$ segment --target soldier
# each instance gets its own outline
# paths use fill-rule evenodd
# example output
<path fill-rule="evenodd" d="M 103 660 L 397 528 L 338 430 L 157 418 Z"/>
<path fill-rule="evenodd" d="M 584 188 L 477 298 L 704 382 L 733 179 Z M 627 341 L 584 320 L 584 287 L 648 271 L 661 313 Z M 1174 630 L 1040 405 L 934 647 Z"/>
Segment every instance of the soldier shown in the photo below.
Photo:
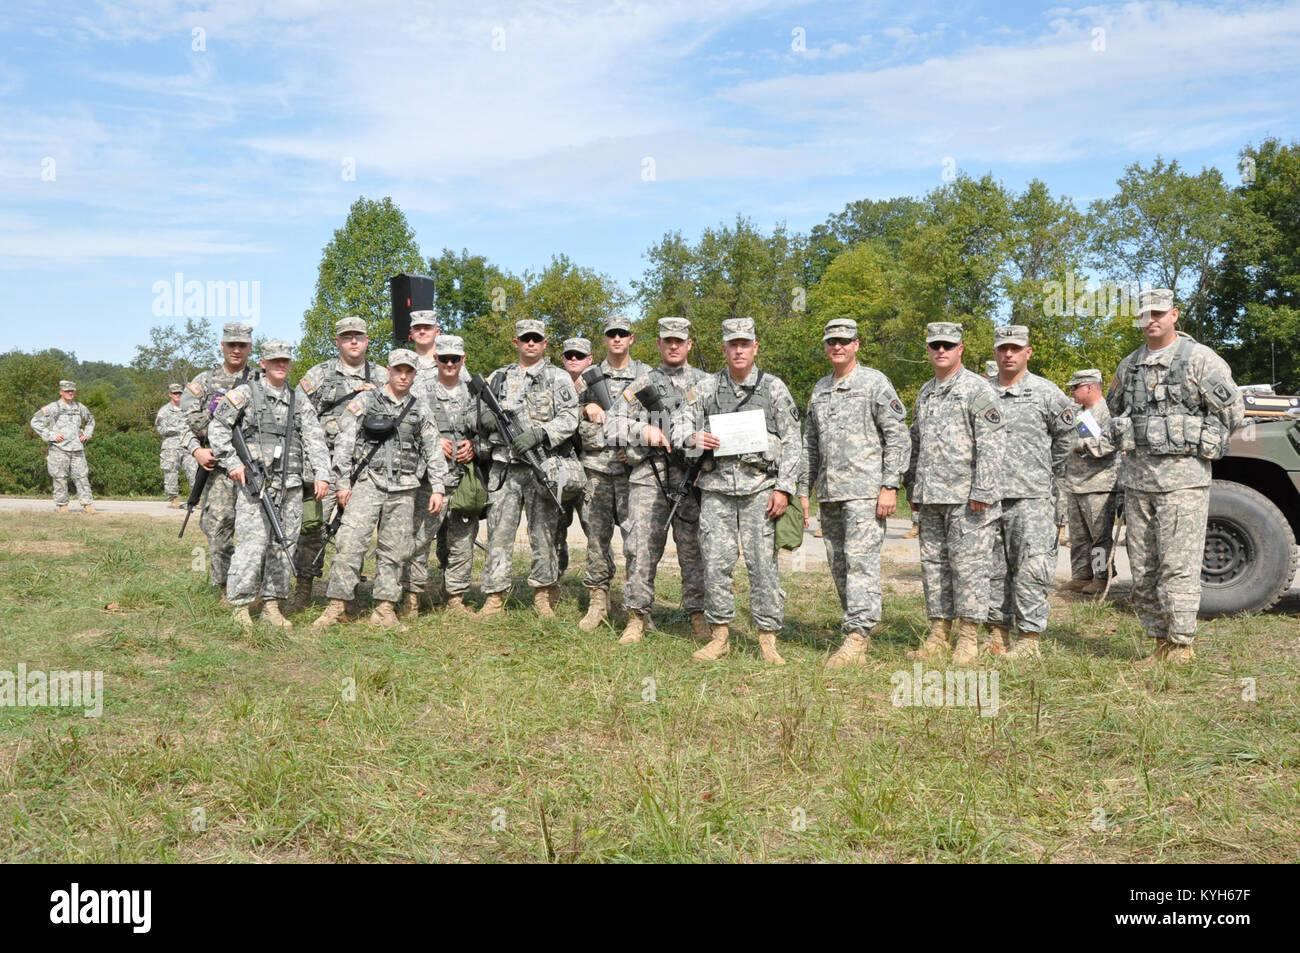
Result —
<path fill-rule="evenodd" d="M 219 403 L 229 390 L 260 376 L 260 371 L 253 371 L 247 363 L 251 352 L 252 328 L 248 323 L 232 322 L 223 325 L 221 345 L 223 365 L 201 373 L 191 381 L 182 396 L 180 407 L 190 430 L 184 436 L 185 452 L 193 457 L 199 466 L 210 472 L 203 498 L 200 527 L 209 541 L 210 584 L 224 590 L 231 557 L 234 551 L 235 509 L 235 484 L 227 479 L 208 443 L 208 426 Z"/>
<path fill-rule="evenodd" d="M 316 411 L 332 454 L 347 411 L 347 403 L 361 393 L 381 387 L 389 380 L 387 370 L 366 358 L 369 343 L 367 322 L 356 316 L 349 316 L 336 321 L 334 342 L 339 356 L 319 363 L 308 370 L 299 383 L 300 390 Z M 295 570 L 298 581 L 290 612 L 303 611 L 310 603 L 314 579 L 313 570 L 325 544 L 325 527 L 333 518 L 336 506 L 336 487 L 332 486 L 321 502 L 320 523 L 302 534 L 297 550 Z"/>
<path fill-rule="evenodd" d="M 871 630 L 881 621 L 881 551 L 887 518 L 896 512 L 898 485 L 910 459 L 911 443 L 904 407 L 890 381 L 883 373 L 856 363 L 859 343 L 857 322 L 850 319 L 834 319 L 825 324 L 823 340 L 833 373 L 820 379 L 814 387 L 807 412 L 804 441 L 805 480 L 815 485 L 828 562 L 844 612 L 842 622 L 843 644 L 827 661 L 827 669 L 865 663 Z"/>
<path fill-rule="evenodd" d="M 172 383 L 169 387 L 169 402 L 158 409 L 155 420 L 155 428 L 163 438 L 160 454 L 160 466 L 164 475 L 164 487 L 171 508 L 180 508 L 179 495 L 179 472 L 183 466 L 188 486 L 193 487 L 199 466 L 194 457 L 184 451 L 185 435 L 189 429 L 180 408 L 181 396 L 185 388 L 180 383 Z"/>
<path fill-rule="evenodd" d="M 586 480 L 582 505 L 583 523 L 587 536 L 587 552 L 584 583 L 590 594 L 589 609 L 578 625 L 581 631 L 593 631 L 608 618 L 610 586 L 615 572 L 611 543 L 615 525 L 623 527 L 624 561 L 630 561 L 628 538 L 628 500 L 630 467 L 621 453 L 619 441 L 606 442 L 603 430 L 607 423 L 607 413 L 584 394 L 579 431 L 583 450 L 582 459 Z M 624 315 L 610 315 L 603 326 L 607 355 L 599 366 L 605 377 L 610 397 L 621 397 L 631 383 L 651 372 L 649 365 L 631 358 L 630 349 L 635 340 L 629 320 Z M 621 399 L 612 402 L 610 415 L 626 414 L 629 402 Z"/>
<path fill-rule="evenodd" d="M 1075 372 L 1068 385 L 1076 405 L 1091 415 L 1090 422 L 1080 414 L 1078 436 L 1066 463 L 1064 484 L 1069 494 L 1068 506 L 1071 565 L 1071 580 L 1059 588 L 1097 596 L 1105 590 L 1108 572 L 1112 564 L 1113 528 L 1116 512 L 1115 489 L 1120 457 L 1112 440 L 1109 411 L 1102 395 L 1102 376 L 1099 370 L 1087 369 Z M 1086 424 L 1096 427 L 1095 434 Z"/>
<path fill-rule="evenodd" d="M 75 400 L 76 382 L 62 379 L 59 383 L 60 399 L 43 406 L 31 419 L 30 426 L 38 436 L 49 444 L 46 461 L 47 471 L 53 479 L 53 500 L 59 513 L 68 513 L 68 483 L 69 474 L 76 486 L 78 501 L 86 514 L 95 514 L 84 445 L 93 435 L 95 424 L 94 416 L 85 405 Z"/>
<path fill-rule="evenodd" d="M 787 387 L 780 379 L 755 367 L 758 348 L 753 318 L 731 318 L 722 321 L 723 349 L 728 368 L 705 379 L 696 387 L 690 413 L 694 431 L 686 443 L 698 453 L 714 451 L 701 474 L 700 541 L 705 570 L 706 618 L 711 626 L 711 641 L 692 656 L 699 661 L 718 661 L 729 652 L 729 625 L 736 614 L 732 582 L 739 551 L 743 550 L 750 583 L 750 606 L 763 660 L 771 664 L 785 664 L 776 649 L 776 637 L 783 623 L 785 595 L 780 586 L 775 540 L 775 524 L 796 495 L 804 464 L 798 412 Z M 710 429 L 718 416 L 761 410 L 766 440 L 765 450 L 733 454 Z"/>
<path fill-rule="evenodd" d="M 354 599 L 362 565 L 372 537 L 377 531 L 376 574 L 373 591 L 376 605 L 369 624 L 404 630 L 394 610 L 402 594 L 402 574 L 412 552 L 413 511 L 422 476 L 426 473 L 430 492 L 427 508 L 432 515 L 442 512 L 446 466 L 432 409 L 409 392 L 416 375 L 417 355 L 405 348 L 390 351 L 385 385 L 356 394 L 344 407 L 332 460 L 332 481 L 344 512 L 327 587 L 328 607 L 312 626 L 321 630 L 345 617 L 346 603 Z M 353 483 L 353 471 L 368 455 L 369 461 Z"/>
<path fill-rule="evenodd" d="M 1214 351 L 1175 329 L 1179 313 L 1171 290 L 1157 289 L 1140 292 L 1138 324 L 1146 341 L 1120 363 L 1107 396 L 1118 448 L 1129 451 L 1123 479 L 1129 555 L 1133 578 L 1132 600 L 1148 637 L 1156 639 L 1156 648 L 1144 663 L 1189 663 L 1195 659 L 1194 646 L 1213 460 L 1223 456 L 1231 434 L 1244 418 L 1244 404 L 1228 366 Z"/>
<path fill-rule="evenodd" d="M 436 515 L 428 509 L 432 490 L 426 473 L 414 498 L 414 552 L 404 571 L 405 615 L 418 615 L 421 596 L 427 589 L 428 563 L 431 546 L 436 538 L 439 552 L 447 554 L 444 582 L 448 611 L 472 615 L 463 602 L 470 586 L 474 541 L 477 535 L 479 520 L 444 511 Z M 454 335 L 440 334 L 436 344 L 438 368 L 436 377 L 429 378 L 423 370 L 417 373 L 412 392 L 424 402 L 433 415 L 440 437 L 440 446 L 447 472 L 443 479 L 444 496 L 448 502 L 468 467 L 472 466 L 475 455 L 474 437 L 476 424 L 468 388 L 461 379 L 465 353 L 463 339 Z"/>
<path fill-rule="evenodd" d="M 480 419 L 481 431 L 487 434 L 494 464 L 490 479 L 488 525 L 489 551 L 481 586 L 487 598 L 479 615 L 494 615 L 503 612 L 505 593 L 510 585 L 511 558 L 515 536 L 523 509 L 528 511 L 528 532 L 532 557 L 528 582 L 534 589 L 534 608 L 542 617 L 554 617 L 551 605 L 559 576 L 556 538 L 560 512 L 521 455 L 534 448 L 558 448 L 576 433 L 579 414 L 577 394 L 568 375 L 545 360 L 546 334 L 542 321 L 532 319 L 516 321 L 514 343 L 520 360 L 495 371 L 488 383 L 505 411 L 516 413 L 526 430 L 508 444 L 495 417 L 484 405 Z"/>
<path fill-rule="evenodd" d="M 685 454 L 679 445 L 690 428 L 681 416 L 695 387 L 709 375 L 687 363 L 692 346 L 690 321 L 682 317 L 665 317 L 658 320 L 658 346 L 662 363 L 637 379 L 619 394 L 615 392 L 615 402 L 627 405 L 624 413 L 612 416 L 605 425 L 605 440 L 620 445 L 629 464 L 626 534 L 627 578 L 623 591 L 623 606 L 629 617 L 618 643 L 633 644 L 640 641 L 646 629 L 652 626 L 655 576 L 665 548 L 671 505 L 666 494 L 682 484 L 689 469 Z M 686 493 L 670 522 L 682 581 L 682 606 L 691 618 L 694 637 L 706 641 L 711 637 L 705 614 L 704 571 L 699 539 L 699 505 L 693 493 Z M 654 386 L 664 407 L 676 417 L 654 420 L 635 395 L 647 386 Z"/>
<path fill-rule="evenodd" d="M 978 628 L 989 615 L 989 583 L 988 562 L 993 546 L 993 529 L 1000 513 L 1001 494 L 998 480 L 1003 452 L 1003 423 L 989 382 L 962 367 L 962 326 L 951 322 L 931 322 L 926 329 L 928 356 L 936 376 L 922 386 L 917 397 L 911 429 L 911 459 L 905 479 L 912 508 L 917 511 L 923 586 L 930 632 L 926 642 L 907 657 L 926 661 L 947 653 L 953 620 L 957 619 L 958 658 L 968 664 L 978 656 Z"/>
<path fill-rule="evenodd" d="M 998 483 L 1001 493 L 1000 513 L 994 523 L 993 565 L 988 622 L 992 637 L 987 651 L 1010 658 L 1039 656 L 1039 641 L 1048 619 L 1048 596 L 1056 563 L 1056 484 L 1063 478 L 1066 458 L 1075 438 L 1074 405 L 1054 383 L 1026 370 L 1033 353 L 1026 325 L 1009 325 L 995 328 L 994 343 L 1000 373 L 992 385 L 1002 422 L 1004 449 Z M 964 652 L 954 656 L 955 665 L 969 664 Z M 1014 624 L 1020 636 L 1012 646 L 1010 629 Z"/>
<path fill-rule="evenodd" d="M 286 383 L 292 364 L 292 345 L 280 340 L 270 340 L 261 349 L 262 378 L 234 387 L 217 405 L 208 429 L 211 449 L 232 482 L 240 485 L 235 504 L 235 530 L 237 542 L 228 572 L 227 599 L 235 607 L 234 618 L 245 629 L 253 626 L 249 605 L 260 595 L 263 606 L 261 621 L 288 629 L 293 624 L 282 615 L 279 600 L 289 598 L 293 569 L 292 550 L 297 541 L 303 506 L 303 473 L 305 469 L 322 476 L 328 472 L 329 456 L 322 429 L 312 405 Z M 252 460 L 261 464 L 288 546 L 283 548 L 273 537 L 270 521 L 248 483 L 248 468 L 234 450 L 233 429 L 240 428 Z M 321 500 L 329 488 L 327 479 L 316 479 L 313 486 L 315 499 Z"/>
<path fill-rule="evenodd" d="M 441 333 L 439 325 L 437 312 L 433 310 L 416 310 L 411 312 L 409 337 L 418 360 L 416 381 L 411 391 L 422 397 L 421 373 L 427 372 L 425 380 L 431 383 L 437 375 L 438 365 L 436 343 Z M 458 377 L 468 385 L 471 376 L 462 361 Z"/>
<path fill-rule="evenodd" d="M 563 369 L 568 373 L 576 391 L 582 386 L 579 376 L 592 364 L 592 342 L 584 337 L 572 337 L 564 340 L 562 352 Z M 562 577 L 567 569 L 569 558 L 567 539 L 568 531 L 576 514 L 585 536 L 586 524 L 582 512 L 582 498 L 571 501 L 565 501 L 560 509 L 557 535 L 558 577 Z M 581 445 L 578 453 L 581 457 Z"/>

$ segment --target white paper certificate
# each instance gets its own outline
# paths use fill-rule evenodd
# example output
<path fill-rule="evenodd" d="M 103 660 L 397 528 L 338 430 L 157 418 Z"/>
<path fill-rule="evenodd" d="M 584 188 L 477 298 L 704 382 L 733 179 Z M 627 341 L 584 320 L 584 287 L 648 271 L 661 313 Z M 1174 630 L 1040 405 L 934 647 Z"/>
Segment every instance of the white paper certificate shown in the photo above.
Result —
<path fill-rule="evenodd" d="M 1101 437 L 1101 429 L 1099 424 L 1089 410 L 1084 410 L 1078 416 L 1078 421 L 1080 425 L 1079 431 L 1081 435 L 1097 438 Z"/>
<path fill-rule="evenodd" d="M 733 413 L 717 414 L 709 417 L 709 429 L 720 441 L 720 446 L 714 450 L 715 456 L 723 456 L 766 452 L 768 448 L 768 438 L 764 410 L 751 410 Z"/>

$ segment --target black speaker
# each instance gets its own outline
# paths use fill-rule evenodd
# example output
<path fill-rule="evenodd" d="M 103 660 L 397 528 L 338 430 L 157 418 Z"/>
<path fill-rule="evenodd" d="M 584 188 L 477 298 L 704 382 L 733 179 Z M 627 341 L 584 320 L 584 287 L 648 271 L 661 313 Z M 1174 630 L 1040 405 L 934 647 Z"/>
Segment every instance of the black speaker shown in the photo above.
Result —
<path fill-rule="evenodd" d="M 413 310 L 429 310 L 433 308 L 434 292 L 434 283 L 432 278 L 415 275 L 400 274 L 389 278 L 392 308 L 392 322 L 394 346 L 399 347 L 406 346 L 410 339 L 410 315 Z"/>

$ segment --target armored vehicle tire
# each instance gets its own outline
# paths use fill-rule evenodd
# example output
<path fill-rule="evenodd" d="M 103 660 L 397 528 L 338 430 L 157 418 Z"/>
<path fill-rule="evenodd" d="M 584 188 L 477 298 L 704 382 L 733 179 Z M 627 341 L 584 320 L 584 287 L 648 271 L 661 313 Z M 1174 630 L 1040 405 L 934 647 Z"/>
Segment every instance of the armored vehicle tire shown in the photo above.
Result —
<path fill-rule="evenodd" d="M 1297 552 L 1290 524 L 1280 510 L 1264 495 L 1242 484 L 1224 480 L 1214 480 L 1211 487 L 1203 563 L 1200 614 L 1206 616 L 1262 611 L 1272 606 L 1287 592 L 1296 573 Z"/>

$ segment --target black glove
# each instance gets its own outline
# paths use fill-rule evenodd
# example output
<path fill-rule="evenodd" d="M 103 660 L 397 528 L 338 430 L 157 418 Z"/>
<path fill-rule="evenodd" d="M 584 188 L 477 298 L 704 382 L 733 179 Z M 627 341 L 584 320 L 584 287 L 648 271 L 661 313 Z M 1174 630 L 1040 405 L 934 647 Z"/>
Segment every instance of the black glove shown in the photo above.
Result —
<path fill-rule="evenodd" d="M 535 447 L 545 439 L 546 433 L 541 427 L 533 427 L 520 433 L 512 443 L 512 448 L 516 454 L 522 455 Z"/>
<path fill-rule="evenodd" d="M 499 423 L 495 415 L 487 407 L 483 407 L 480 416 L 479 421 L 482 432 L 486 434 L 494 432 L 499 429 Z"/>

